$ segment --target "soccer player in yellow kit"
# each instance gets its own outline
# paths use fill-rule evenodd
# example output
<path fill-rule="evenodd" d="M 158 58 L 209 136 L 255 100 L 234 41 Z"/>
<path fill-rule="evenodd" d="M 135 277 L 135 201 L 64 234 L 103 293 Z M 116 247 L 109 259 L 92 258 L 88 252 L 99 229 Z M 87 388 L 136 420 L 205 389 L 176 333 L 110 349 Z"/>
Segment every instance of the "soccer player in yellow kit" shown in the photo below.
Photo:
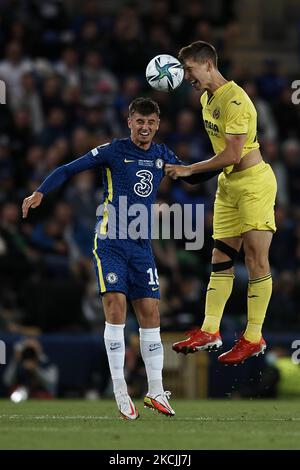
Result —
<path fill-rule="evenodd" d="M 218 178 L 218 186 L 214 206 L 213 237 L 215 242 L 212 257 L 212 270 L 206 297 L 205 319 L 200 329 L 189 332 L 188 338 L 173 345 L 175 352 L 191 353 L 200 350 L 218 349 L 222 344 L 219 328 L 225 305 L 232 292 L 234 277 L 234 261 L 242 245 L 245 252 L 245 261 L 249 275 L 248 294 L 248 322 L 244 333 L 231 350 L 219 356 L 219 362 L 226 364 L 237 364 L 250 357 L 264 352 L 266 344 L 262 336 L 262 327 L 272 291 L 272 280 L 268 258 L 269 249 L 273 234 L 276 230 L 274 212 L 274 208 L 277 186 L 274 174 L 270 166 L 263 161 L 256 134 L 257 114 L 254 106 L 246 92 L 233 81 L 228 81 L 222 76 L 217 67 L 217 53 L 211 44 L 201 41 L 197 41 L 180 50 L 179 57 L 185 71 L 185 79 L 189 81 L 196 90 L 205 90 L 201 96 L 202 109 L 204 124 L 212 144 L 215 154 L 212 158 L 188 166 L 166 165 L 165 173 L 174 179 L 212 170 L 223 169 Z"/>

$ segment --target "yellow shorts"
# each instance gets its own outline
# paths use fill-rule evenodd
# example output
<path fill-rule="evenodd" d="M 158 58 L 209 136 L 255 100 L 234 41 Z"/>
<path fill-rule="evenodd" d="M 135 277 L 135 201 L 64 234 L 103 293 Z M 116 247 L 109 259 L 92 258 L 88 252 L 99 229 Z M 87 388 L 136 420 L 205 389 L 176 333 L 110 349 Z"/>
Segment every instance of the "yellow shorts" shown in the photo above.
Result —
<path fill-rule="evenodd" d="M 241 236 L 241 234 L 251 230 L 268 230 L 275 232 L 276 230 L 274 208 L 277 188 L 276 178 L 269 164 L 263 161 L 256 165 L 241 171 L 228 174 L 223 172 L 219 175 L 217 192 L 214 207 L 213 234 L 213 239 Z"/>

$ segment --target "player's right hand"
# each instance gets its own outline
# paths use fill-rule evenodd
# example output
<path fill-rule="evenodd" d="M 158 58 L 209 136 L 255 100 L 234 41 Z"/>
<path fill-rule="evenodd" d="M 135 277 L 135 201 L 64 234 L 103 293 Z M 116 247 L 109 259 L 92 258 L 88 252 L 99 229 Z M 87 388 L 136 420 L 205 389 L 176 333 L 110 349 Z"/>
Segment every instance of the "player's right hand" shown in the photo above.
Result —
<path fill-rule="evenodd" d="M 28 197 L 23 200 L 22 209 L 23 218 L 26 218 L 28 214 L 28 211 L 30 207 L 35 208 L 39 206 L 42 200 L 43 196 L 44 195 L 40 192 L 33 192 L 31 196 Z"/>

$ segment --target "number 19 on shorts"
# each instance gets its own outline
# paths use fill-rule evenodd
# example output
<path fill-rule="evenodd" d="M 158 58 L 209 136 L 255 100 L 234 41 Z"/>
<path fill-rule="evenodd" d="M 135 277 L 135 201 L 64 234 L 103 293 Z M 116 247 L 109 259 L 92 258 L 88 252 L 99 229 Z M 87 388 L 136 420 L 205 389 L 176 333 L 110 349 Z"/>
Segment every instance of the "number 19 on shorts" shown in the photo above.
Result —
<path fill-rule="evenodd" d="M 157 269 L 153 270 L 153 268 L 149 268 L 147 271 L 148 274 L 150 279 L 148 283 L 149 286 L 159 287 L 159 281 Z"/>

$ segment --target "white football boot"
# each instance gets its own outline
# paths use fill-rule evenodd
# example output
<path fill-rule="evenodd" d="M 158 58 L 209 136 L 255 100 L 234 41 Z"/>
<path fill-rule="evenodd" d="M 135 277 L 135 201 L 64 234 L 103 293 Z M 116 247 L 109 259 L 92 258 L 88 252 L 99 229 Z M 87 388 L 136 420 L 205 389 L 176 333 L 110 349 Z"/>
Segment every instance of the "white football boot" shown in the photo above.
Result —
<path fill-rule="evenodd" d="M 123 419 L 128 420 L 134 420 L 139 418 L 139 413 L 137 409 L 133 403 L 130 397 L 127 392 L 122 391 L 117 393 L 116 392 L 115 397 L 120 414 Z"/>

